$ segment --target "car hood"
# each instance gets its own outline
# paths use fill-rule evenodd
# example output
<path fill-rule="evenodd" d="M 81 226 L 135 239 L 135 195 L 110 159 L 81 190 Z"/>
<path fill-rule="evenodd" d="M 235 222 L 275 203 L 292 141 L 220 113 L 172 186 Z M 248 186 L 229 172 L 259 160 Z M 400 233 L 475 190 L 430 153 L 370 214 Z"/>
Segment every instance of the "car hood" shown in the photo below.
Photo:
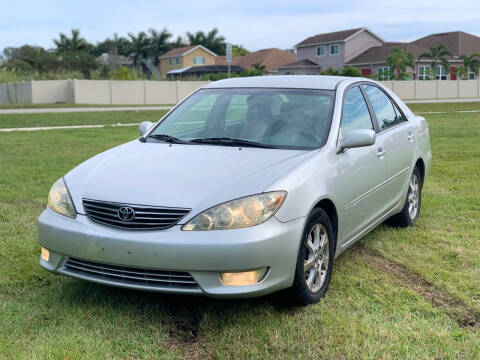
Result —
<path fill-rule="evenodd" d="M 189 217 L 199 211 L 229 200 L 261 192 L 284 173 L 310 155 L 312 151 L 307 151 L 202 145 L 191 145 L 156 143 L 143 143 L 136 140 L 106 151 L 86 161 L 68 173 L 65 179 L 78 213 L 83 213 L 82 198 L 131 204 L 189 208 L 193 209 Z"/>

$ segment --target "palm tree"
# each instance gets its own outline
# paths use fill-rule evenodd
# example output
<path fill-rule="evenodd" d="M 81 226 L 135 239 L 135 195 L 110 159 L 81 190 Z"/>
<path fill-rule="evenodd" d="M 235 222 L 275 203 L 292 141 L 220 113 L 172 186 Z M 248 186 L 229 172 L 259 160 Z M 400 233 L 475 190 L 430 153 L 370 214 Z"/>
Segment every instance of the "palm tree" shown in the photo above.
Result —
<path fill-rule="evenodd" d="M 264 73 L 266 69 L 266 66 L 265 65 L 258 63 L 254 63 L 256 64 L 252 64 L 253 69 L 258 72 L 260 73 Z"/>
<path fill-rule="evenodd" d="M 168 40 L 171 38 L 172 34 L 165 29 L 161 30 L 160 32 L 153 29 L 149 29 L 150 37 L 150 54 L 155 65 L 158 65 L 159 61 L 159 56 L 163 54 L 169 50 L 169 45 Z"/>
<path fill-rule="evenodd" d="M 397 76 L 400 77 L 401 72 L 405 74 L 407 67 L 414 68 L 414 57 L 412 53 L 406 52 L 399 48 L 394 47 L 386 58 L 386 62 L 388 66 L 392 69 L 397 69 Z"/>
<path fill-rule="evenodd" d="M 461 79 L 465 79 L 467 75 L 467 69 L 463 66 L 461 66 L 456 68 L 456 75 Z"/>
<path fill-rule="evenodd" d="M 190 45 L 201 45 L 205 47 L 219 55 L 225 55 L 226 50 L 225 47 L 225 38 L 218 34 L 218 29 L 214 28 L 206 34 L 202 31 L 198 31 L 194 33 L 187 32 L 186 36 L 188 41 Z"/>
<path fill-rule="evenodd" d="M 461 55 L 460 58 L 463 62 L 463 66 L 465 69 L 465 79 L 467 78 L 469 70 L 475 74 L 477 76 L 478 76 L 480 69 L 480 60 L 475 58 L 478 57 L 480 58 L 480 54 L 478 53 L 474 53 L 468 56 L 466 55 Z"/>
<path fill-rule="evenodd" d="M 133 58 L 134 65 L 138 68 L 139 72 L 142 73 L 142 60 L 147 59 L 150 51 L 150 41 L 147 35 L 144 31 L 140 31 L 136 37 L 133 33 L 127 33 L 131 41 L 131 45 L 129 53 Z"/>
<path fill-rule="evenodd" d="M 57 48 L 58 53 L 70 51 L 74 52 L 75 51 L 91 50 L 93 47 L 93 45 L 89 44 L 85 39 L 80 37 L 80 31 L 77 29 L 71 29 L 71 39 L 66 35 L 62 33 L 59 34 L 59 39 L 52 39 Z"/>
<path fill-rule="evenodd" d="M 442 44 L 432 44 L 430 47 L 429 52 L 422 53 L 418 59 L 419 63 L 421 59 L 424 58 L 432 60 L 431 65 L 432 73 L 436 75 L 437 63 L 440 63 L 446 70 L 448 74 L 449 70 L 449 63 L 445 56 L 452 56 L 448 49 Z"/>
<path fill-rule="evenodd" d="M 175 41 L 169 43 L 169 49 L 177 48 L 186 46 L 185 40 L 181 36 L 177 36 L 177 39 L 176 37 Z"/>

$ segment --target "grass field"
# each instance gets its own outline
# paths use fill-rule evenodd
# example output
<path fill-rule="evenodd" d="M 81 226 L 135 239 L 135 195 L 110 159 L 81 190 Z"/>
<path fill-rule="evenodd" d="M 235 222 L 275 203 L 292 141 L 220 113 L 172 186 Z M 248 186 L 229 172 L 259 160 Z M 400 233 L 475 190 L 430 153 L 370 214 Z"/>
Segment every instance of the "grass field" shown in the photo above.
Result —
<path fill-rule="evenodd" d="M 427 114 L 431 133 L 433 160 L 431 175 L 424 188 L 421 216 L 416 227 L 407 229 L 392 229 L 385 226 L 379 227 L 337 259 L 329 293 L 319 304 L 305 308 L 291 308 L 282 303 L 282 293 L 251 300 L 222 301 L 196 297 L 169 296 L 116 289 L 53 275 L 41 269 L 38 264 L 40 250 L 36 240 L 36 219 L 45 206 L 47 193 L 53 182 L 74 166 L 93 155 L 137 136 L 137 128 L 110 128 L 11 133 L 0 133 L 0 359 L 175 359 L 179 358 L 256 359 L 480 359 L 480 113 L 458 113 L 454 110 L 480 110 L 478 102 L 476 107 L 470 104 L 416 104 L 411 106 L 414 111 L 447 111 L 443 114 Z M 147 112 L 124 112 L 122 122 L 140 122 L 137 116 L 148 117 Z M 42 125 L 50 120 L 40 114 L 28 118 L 28 123 Z M 62 114 L 64 122 L 89 121 L 75 116 L 89 114 Z"/>
<path fill-rule="evenodd" d="M 53 113 L 27 114 L 0 114 L 0 128 L 14 128 L 27 127 L 48 126 L 83 125 L 95 125 L 125 123 L 139 123 L 143 121 L 158 121 L 167 111 L 165 110 L 144 110 L 140 111 L 129 111 L 95 112 Z"/>

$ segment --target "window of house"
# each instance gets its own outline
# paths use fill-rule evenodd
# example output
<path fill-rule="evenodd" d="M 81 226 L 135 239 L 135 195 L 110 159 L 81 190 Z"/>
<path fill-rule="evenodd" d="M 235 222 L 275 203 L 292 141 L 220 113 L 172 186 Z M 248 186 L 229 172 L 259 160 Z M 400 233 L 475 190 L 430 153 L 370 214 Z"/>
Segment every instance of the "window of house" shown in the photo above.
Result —
<path fill-rule="evenodd" d="M 176 63 L 177 65 L 181 64 L 181 57 L 176 57 Z"/>
<path fill-rule="evenodd" d="M 205 64 L 205 57 L 201 57 L 195 56 L 193 59 L 193 64 Z"/>
<path fill-rule="evenodd" d="M 381 131 L 385 130 L 396 125 L 402 121 L 398 116 L 390 99 L 385 93 L 376 86 L 368 85 L 362 85 L 369 99 L 375 113 L 380 130 Z"/>
<path fill-rule="evenodd" d="M 389 67 L 380 67 L 378 70 L 378 80 L 390 80 L 391 78 L 391 71 Z"/>
<path fill-rule="evenodd" d="M 439 80 L 447 80 L 447 69 L 443 66 L 437 66 L 436 71 L 436 79 Z"/>
<path fill-rule="evenodd" d="M 330 51 L 331 55 L 338 55 L 339 53 L 339 44 L 333 44 L 331 45 L 330 46 Z"/>
<path fill-rule="evenodd" d="M 174 65 L 174 58 L 169 58 L 169 65 Z"/>
<path fill-rule="evenodd" d="M 345 94 L 342 114 L 341 135 L 343 139 L 347 136 L 347 134 L 353 130 L 364 129 L 373 129 L 372 121 L 370 115 L 366 102 L 359 87 L 353 87 Z"/>
<path fill-rule="evenodd" d="M 418 80 L 429 80 L 430 78 L 430 66 L 419 66 L 418 71 Z"/>
<path fill-rule="evenodd" d="M 325 46 L 318 46 L 317 49 L 317 56 L 325 56 Z"/>

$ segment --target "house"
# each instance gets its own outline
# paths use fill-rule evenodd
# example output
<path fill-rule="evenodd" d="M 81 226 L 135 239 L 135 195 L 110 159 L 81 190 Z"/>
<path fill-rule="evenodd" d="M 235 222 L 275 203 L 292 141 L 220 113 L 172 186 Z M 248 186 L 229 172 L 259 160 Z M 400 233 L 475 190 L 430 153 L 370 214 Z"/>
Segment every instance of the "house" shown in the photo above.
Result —
<path fill-rule="evenodd" d="M 359 28 L 316 35 L 308 38 L 295 45 L 296 51 L 296 61 L 309 60 L 319 66 L 321 70 L 326 70 L 330 68 L 337 70 L 344 66 L 349 61 L 370 47 L 382 45 L 385 41 L 367 28 Z M 299 63 L 298 70 L 290 63 L 290 72 L 296 73 L 304 73 L 302 69 L 303 63 Z"/>
<path fill-rule="evenodd" d="M 254 64 L 264 65 L 266 73 L 276 74 L 280 66 L 294 62 L 296 58 L 295 54 L 289 51 L 283 50 L 276 48 L 269 48 L 252 52 L 244 56 L 233 56 L 231 65 L 236 65 L 246 69 L 254 69 Z M 224 56 L 218 56 L 216 59 L 216 65 L 226 65 L 226 60 Z"/>
<path fill-rule="evenodd" d="M 124 56 L 122 55 L 118 55 L 106 53 L 103 53 L 103 54 L 97 57 L 97 61 L 101 64 L 103 65 L 107 65 L 113 68 L 118 68 L 122 66 L 129 68 L 133 68 L 133 60 L 129 57 Z"/>
<path fill-rule="evenodd" d="M 368 49 L 345 64 L 347 66 L 353 66 L 359 68 L 361 71 L 363 77 L 368 77 L 374 74 L 378 77 L 378 80 L 390 80 L 392 73 L 385 61 L 393 48 L 399 48 L 414 55 L 417 60 L 419 56 L 427 51 L 427 49 L 414 44 L 397 42 L 386 42 L 379 46 L 375 46 Z M 409 69 L 411 73 L 414 69 Z"/>
<path fill-rule="evenodd" d="M 295 63 L 279 68 L 279 74 L 308 74 L 331 68 L 337 70 L 345 66 L 352 66 L 360 69 L 363 76 L 373 76 L 381 80 L 390 80 L 394 71 L 386 63 L 386 58 L 394 47 L 413 54 L 415 60 L 414 68 L 408 68 L 407 72 L 411 78 L 421 80 L 436 79 L 441 80 L 456 79 L 456 70 L 459 66 L 463 66 L 463 62 L 460 58 L 461 55 L 469 55 L 480 52 L 480 37 L 460 31 L 442 33 L 429 35 L 411 42 L 387 42 L 366 28 L 354 29 L 316 35 L 306 39 L 296 45 L 297 54 Z M 431 74 L 431 60 L 425 58 L 419 59 L 420 55 L 429 51 L 429 47 L 434 44 L 443 44 L 453 55 L 446 57 L 450 64 L 448 70 L 439 64 L 435 70 L 435 74 Z M 468 79 L 475 79 L 475 75 L 470 69 L 468 75 Z M 317 68 L 313 67 L 313 63 L 318 64 Z"/>
<path fill-rule="evenodd" d="M 217 56 L 215 53 L 201 45 L 194 45 L 192 46 L 188 46 L 176 48 L 171 50 L 159 57 L 160 63 L 159 65 L 160 69 L 160 74 L 162 78 L 166 78 L 170 74 L 178 74 L 181 70 L 196 66 L 215 65 L 215 59 Z"/>

